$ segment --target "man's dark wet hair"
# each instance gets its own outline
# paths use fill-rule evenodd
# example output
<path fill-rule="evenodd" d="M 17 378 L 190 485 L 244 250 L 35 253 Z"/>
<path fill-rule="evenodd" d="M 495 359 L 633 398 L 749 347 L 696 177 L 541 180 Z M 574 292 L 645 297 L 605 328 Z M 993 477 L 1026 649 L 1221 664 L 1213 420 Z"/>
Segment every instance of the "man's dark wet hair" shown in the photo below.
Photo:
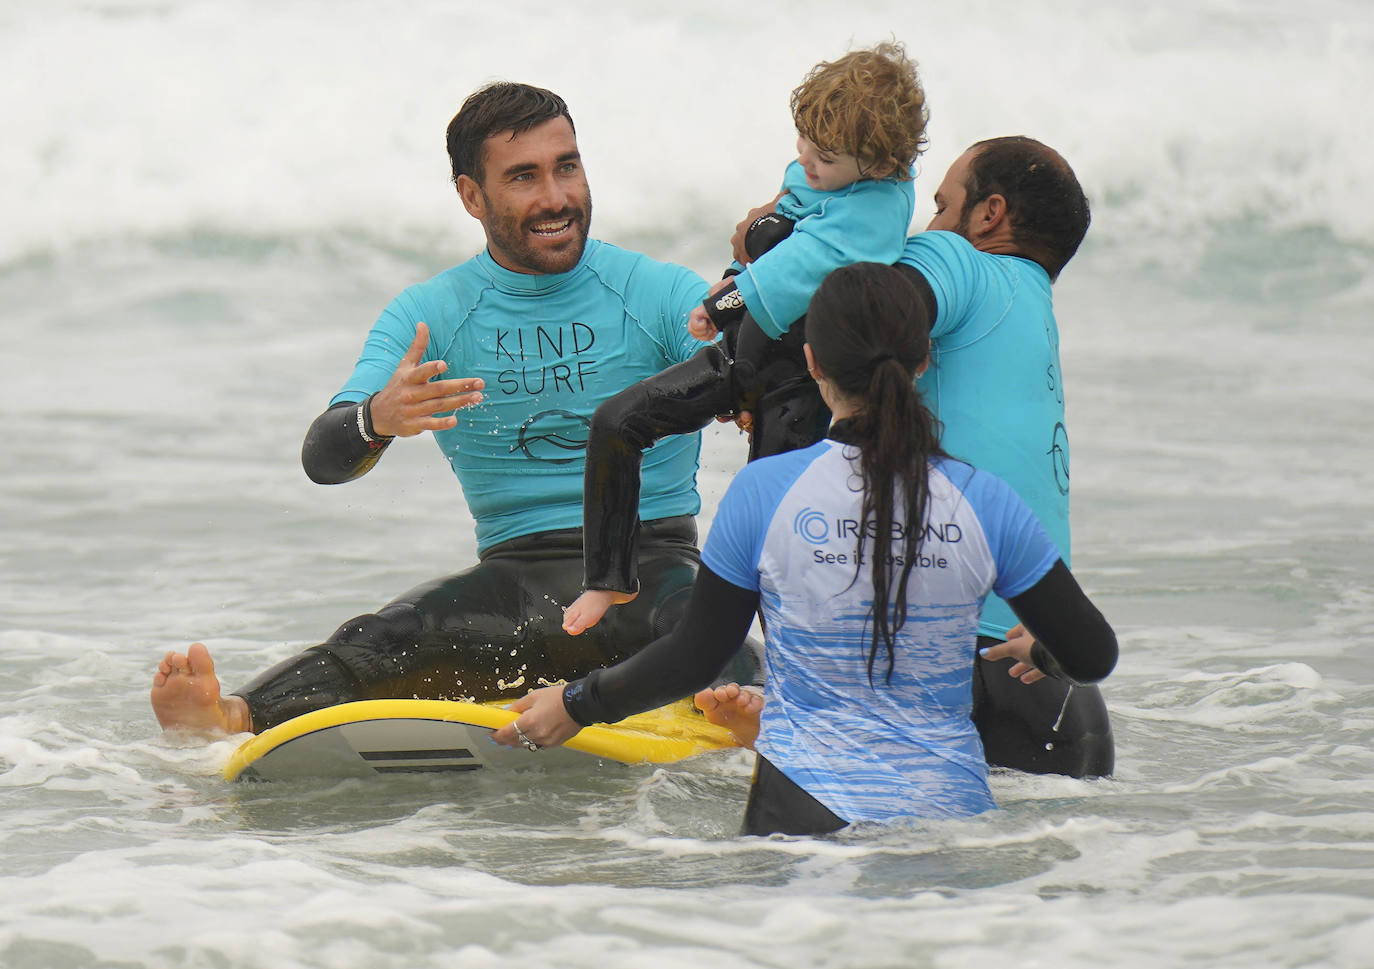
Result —
<path fill-rule="evenodd" d="M 489 84 L 470 95 L 450 122 L 447 131 L 447 147 L 451 162 L 452 181 L 456 184 L 459 176 L 465 174 L 482 184 L 484 176 L 482 168 L 484 142 L 493 135 L 508 131 L 513 138 L 545 122 L 562 117 L 573 123 L 566 104 L 562 98 L 548 90 L 525 84 L 501 81 Z"/>
<path fill-rule="evenodd" d="M 966 194 L 961 218 L 966 218 L 973 207 L 995 193 L 1005 198 L 1014 241 L 1025 256 L 1042 265 L 1054 281 L 1077 250 L 1090 224 L 1089 203 L 1072 169 L 1058 153 L 1036 140 L 1023 136 L 1008 136 L 981 141 L 974 145 L 965 185 Z"/>

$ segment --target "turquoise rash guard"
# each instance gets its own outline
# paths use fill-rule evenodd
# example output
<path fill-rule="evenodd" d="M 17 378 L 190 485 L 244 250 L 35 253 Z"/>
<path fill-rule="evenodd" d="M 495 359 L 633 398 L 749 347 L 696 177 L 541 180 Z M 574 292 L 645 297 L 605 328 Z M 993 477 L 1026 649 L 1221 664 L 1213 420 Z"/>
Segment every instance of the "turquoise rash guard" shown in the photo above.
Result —
<path fill-rule="evenodd" d="M 482 404 L 457 411 L 458 426 L 433 435 L 459 481 L 476 524 L 478 550 L 533 532 L 580 527 L 583 519 L 583 461 L 590 417 L 600 403 L 635 382 L 691 357 L 700 346 L 685 329 L 687 315 L 706 296 L 707 284 L 694 272 L 590 239 L 580 262 L 566 274 L 530 275 L 505 270 L 485 252 L 401 293 L 383 312 L 369 335 L 355 369 L 331 403 L 361 400 L 385 387 L 423 320 L 431 332 L 423 361 L 443 359 L 449 366 L 442 378 L 481 377 L 486 383 Z M 640 518 L 647 520 L 694 514 L 701 508 L 695 482 L 700 446 L 699 434 L 686 434 L 661 441 L 645 455 Z"/>
<path fill-rule="evenodd" d="M 949 454 L 1005 480 L 1032 509 L 1067 565 L 1071 563 L 1069 511 L 1069 450 L 1057 328 L 1049 276 L 1040 265 L 1020 257 L 982 253 L 957 233 L 928 230 L 908 239 L 899 262 L 916 268 L 928 281 L 936 298 L 937 314 L 932 327 L 931 367 L 916 383 L 928 406 L 943 425 L 942 445 Z M 1016 618 L 1004 600 L 993 595 L 984 606 L 979 634 L 1003 640 Z"/>

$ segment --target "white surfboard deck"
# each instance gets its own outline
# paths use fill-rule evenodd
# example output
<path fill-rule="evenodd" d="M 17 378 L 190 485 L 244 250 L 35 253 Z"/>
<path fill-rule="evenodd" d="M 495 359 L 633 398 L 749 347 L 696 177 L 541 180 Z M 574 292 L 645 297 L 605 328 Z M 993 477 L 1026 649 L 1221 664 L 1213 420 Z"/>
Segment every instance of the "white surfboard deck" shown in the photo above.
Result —
<path fill-rule="evenodd" d="M 478 770 L 564 765 L 593 758 L 632 763 L 672 763 L 706 751 L 738 746 L 727 729 L 708 723 L 687 700 L 632 717 L 618 724 L 585 727 L 563 747 L 532 751 L 493 744 L 489 734 L 519 716 L 503 707 L 504 703 L 476 704 L 457 701 L 397 699 L 354 702 L 318 710 L 269 729 L 239 746 L 222 772 L 226 780 L 287 780 L 308 777 L 369 777 L 396 772 L 459 773 Z"/>

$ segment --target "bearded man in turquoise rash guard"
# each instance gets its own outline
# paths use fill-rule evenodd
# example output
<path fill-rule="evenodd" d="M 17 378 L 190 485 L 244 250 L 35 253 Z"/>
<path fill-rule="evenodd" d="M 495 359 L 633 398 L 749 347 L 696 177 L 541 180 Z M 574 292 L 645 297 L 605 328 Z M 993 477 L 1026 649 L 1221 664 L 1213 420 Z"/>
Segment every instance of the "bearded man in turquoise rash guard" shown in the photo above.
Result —
<path fill-rule="evenodd" d="M 1035 513 L 1067 565 L 1070 561 L 1069 454 L 1059 343 L 1051 286 L 1078 248 L 1090 222 L 1089 204 L 1070 166 L 1053 149 L 1026 137 L 1004 137 L 976 143 L 954 162 L 935 194 L 936 214 L 925 231 L 910 238 L 899 262 L 926 301 L 932 321 L 931 364 L 917 386 L 943 425 L 942 444 L 949 453 L 1007 481 Z M 989 763 L 1033 772 L 1096 776 L 1112 773 L 1114 748 L 1106 707 L 1097 686 L 1075 686 L 1030 672 L 1019 682 L 1004 668 L 1012 666 L 1002 642 L 1026 636 L 1006 601 L 990 595 L 980 617 L 979 648 L 991 652 L 975 662 L 974 712 Z"/>
<path fill-rule="evenodd" d="M 152 703 L 163 728 L 254 733 L 311 710 L 353 700 L 398 697 L 492 700 L 620 660 L 673 627 L 686 604 L 698 563 L 695 522 L 699 434 L 676 436 L 653 447 L 644 462 L 640 575 L 646 593 L 590 634 L 574 638 L 561 630 L 562 611 L 581 591 L 584 458 L 589 419 L 600 403 L 627 386 L 691 357 L 701 347 L 685 328 L 689 313 L 707 294 L 707 284 L 695 273 L 588 238 L 591 199 L 569 111 L 557 94 L 527 85 L 501 82 L 474 93 L 448 126 L 448 143 L 453 179 L 463 205 L 484 227 L 486 251 L 398 295 L 373 326 L 354 371 L 307 434 L 301 458 L 311 479 L 328 485 L 355 479 L 372 468 L 395 438 L 431 432 L 456 475 L 476 523 L 479 563 L 466 571 L 419 586 L 377 611 L 346 622 L 325 642 L 268 670 L 236 693 L 222 697 L 213 662 L 202 643 L 165 655 L 153 680 Z"/>

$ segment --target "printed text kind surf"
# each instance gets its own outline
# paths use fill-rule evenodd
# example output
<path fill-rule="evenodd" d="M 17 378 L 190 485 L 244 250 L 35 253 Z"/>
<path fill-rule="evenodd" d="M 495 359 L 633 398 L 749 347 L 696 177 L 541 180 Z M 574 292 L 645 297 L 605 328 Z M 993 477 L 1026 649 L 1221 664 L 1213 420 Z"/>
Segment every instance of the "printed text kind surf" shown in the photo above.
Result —
<path fill-rule="evenodd" d="M 508 395 L 520 393 L 537 394 L 546 392 L 575 394 L 586 390 L 586 379 L 597 373 L 595 367 L 596 361 L 582 356 L 594 346 L 596 336 L 590 326 L 576 321 L 569 324 L 539 325 L 497 331 L 493 353 L 499 365 L 512 364 L 497 375 L 496 382 L 501 391 Z M 570 353 L 575 359 L 570 361 L 564 359 Z"/>

